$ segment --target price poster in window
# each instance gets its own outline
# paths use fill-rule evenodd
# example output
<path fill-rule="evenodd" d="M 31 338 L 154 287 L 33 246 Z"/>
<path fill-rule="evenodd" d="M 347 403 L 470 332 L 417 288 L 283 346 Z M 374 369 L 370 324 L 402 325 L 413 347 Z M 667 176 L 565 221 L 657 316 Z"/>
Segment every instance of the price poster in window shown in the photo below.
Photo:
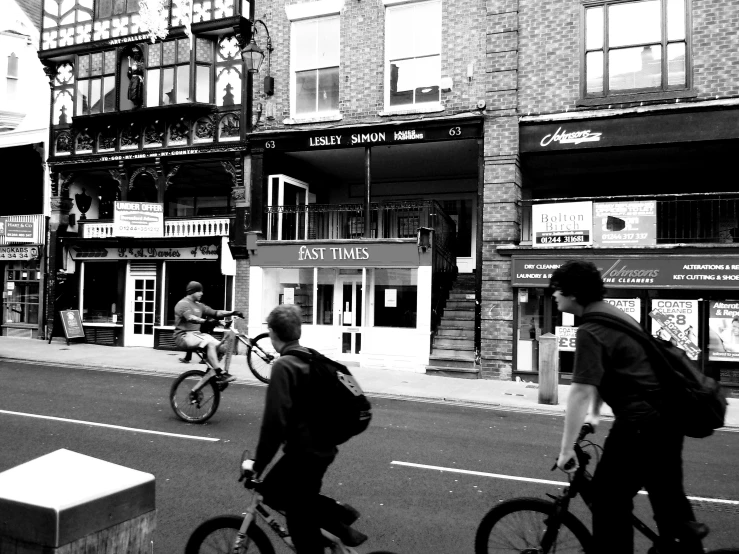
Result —
<path fill-rule="evenodd" d="M 620 310 L 634 318 L 637 322 L 641 323 L 641 302 L 640 298 L 605 298 L 604 301 L 620 309 Z"/>
<path fill-rule="evenodd" d="M 698 342 L 698 300 L 681 300 L 653 299 L 651 303 L 651 310 L 656 310 L 662 314 L 676 325 L 678 331 L 690 342 L 697 348 Z M 651 332 L 653 336 L 669 341 L 672 337 L 671 333 L 664 329 L 664 322 L 651 316 Z M 691 359 L 697 359 L 697 354 L 688 354 Z M 687 350 L 684 345 L 677 343 L 682 349 Z"/>
<path fill-rule="evenodd" d="M 709 302 L 709 339 L 708 350 L 709 360 L 739 362 L 739 300 L 725 300 Z"/>
<path fill-rule="evenodd" d="M 576 339 L 577 327 L 555 326 L 555 335 L 557 339 L 559 351 L 565 351 L 574 352 Z"/>
<path fill-rule="evenodd" d="M 397 307 L 397 289 L 385 289 L 385 307 Z"/>
<path fill-rule="evenodd" d="M 286 304 L 294 304 L 294 288 L 284 288 L 283 291 L 283 303 Z"/>

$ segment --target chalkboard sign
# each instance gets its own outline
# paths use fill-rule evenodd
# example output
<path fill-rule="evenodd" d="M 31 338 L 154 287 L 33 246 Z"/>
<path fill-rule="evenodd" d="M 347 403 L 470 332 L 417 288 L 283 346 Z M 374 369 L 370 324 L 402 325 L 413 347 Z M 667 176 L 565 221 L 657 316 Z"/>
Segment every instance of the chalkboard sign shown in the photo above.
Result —
<path fill-rule="evenodd" d="M 85 338 L 85 335 L 79 310 L 63 310 L 59 312 L 65 336 L 67 340 L 74 338 Z"/>

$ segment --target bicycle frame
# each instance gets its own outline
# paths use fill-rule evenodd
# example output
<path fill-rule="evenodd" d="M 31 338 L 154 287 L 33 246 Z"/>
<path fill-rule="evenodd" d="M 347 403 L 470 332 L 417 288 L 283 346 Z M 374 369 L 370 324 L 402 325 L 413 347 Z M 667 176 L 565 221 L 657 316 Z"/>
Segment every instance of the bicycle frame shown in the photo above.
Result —
<path fill-rule="evenodd" d="M 284 544 L 294 551 L 295 549 L 291 538 L 287 529 L 263 502 L 263 498 L 261 494 L 255 490 L 252 490 L 252 499 L 245 512 L 245 517 L 237 534 L 237 538 L 233 552 L 238 553 L 242 542 L 250 540 L 246 534 L 248 528 L 253 522 L 256 516 L 262 519 L 269 529 L 282 540 Z M 322 528 L 321 531 L 322 535 L 330 542 L 331 554 L 359 554 L 356 550 L 343 544 L 339 538 Z"/>

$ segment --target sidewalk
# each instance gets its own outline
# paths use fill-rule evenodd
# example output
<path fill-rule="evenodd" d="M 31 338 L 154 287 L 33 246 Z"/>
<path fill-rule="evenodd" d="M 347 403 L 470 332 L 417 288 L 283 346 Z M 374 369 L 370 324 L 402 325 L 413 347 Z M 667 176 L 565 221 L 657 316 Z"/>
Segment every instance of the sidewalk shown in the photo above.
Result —
<path fill-rule="evenodd" d="M 463 404 L 531 411 L 541 413 L 564 414 L 569 389 L 569 385 L 560 385 L 558 389 L 559 404 L 555 405 L 538 404 L 538 386 L 532 383 L 492 380 L 461 379 L 388 369 L 378 369 L 362 367 L 351 367 L 352 371 L 368 395 L 455 404 Z M 189 368 L 196 369 L 200 367 L 196 356 L 191 364 L 182 364 L 177 359 L 183 356 L 183 352 L 156 350 L 149 348 L 125 347 L 111 347 L 72 342 L 68 347 L 63 339 L 55 338 L 50 345 L 46 341 L 0 337 L 0 360 L 11 360 L 46 363 L 62 366 L 113 369 L 174 376 Z M 237 383 L 252 385 L 262 385 L 252 375 L 243 359 L 235 358 L 230 371 L 238 378 Z M 729 399 L 729 408 L 726 419 L 727 426 L 739 428 L 739 399 Z M 610 415 L 608 408 L 604 406 L 604 415 Z"/>

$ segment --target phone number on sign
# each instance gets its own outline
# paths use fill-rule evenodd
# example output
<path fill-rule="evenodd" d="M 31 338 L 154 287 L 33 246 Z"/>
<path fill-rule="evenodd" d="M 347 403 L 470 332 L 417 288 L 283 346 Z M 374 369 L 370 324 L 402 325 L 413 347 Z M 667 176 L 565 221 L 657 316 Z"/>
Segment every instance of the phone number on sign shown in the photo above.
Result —
<path fill-rule="evenodd" d="M 561 243 L 581 243 L 585 242 L 585 237 L 581 236 L 557 236 L 555 237 L 538 237 L 538 241 L 540 244 Z"/>
<path fill-rule="evenodd" d="M 603 240 L 642 240 L 648 238 L 648 233 L 606 233 L 602 235 Z"/>

